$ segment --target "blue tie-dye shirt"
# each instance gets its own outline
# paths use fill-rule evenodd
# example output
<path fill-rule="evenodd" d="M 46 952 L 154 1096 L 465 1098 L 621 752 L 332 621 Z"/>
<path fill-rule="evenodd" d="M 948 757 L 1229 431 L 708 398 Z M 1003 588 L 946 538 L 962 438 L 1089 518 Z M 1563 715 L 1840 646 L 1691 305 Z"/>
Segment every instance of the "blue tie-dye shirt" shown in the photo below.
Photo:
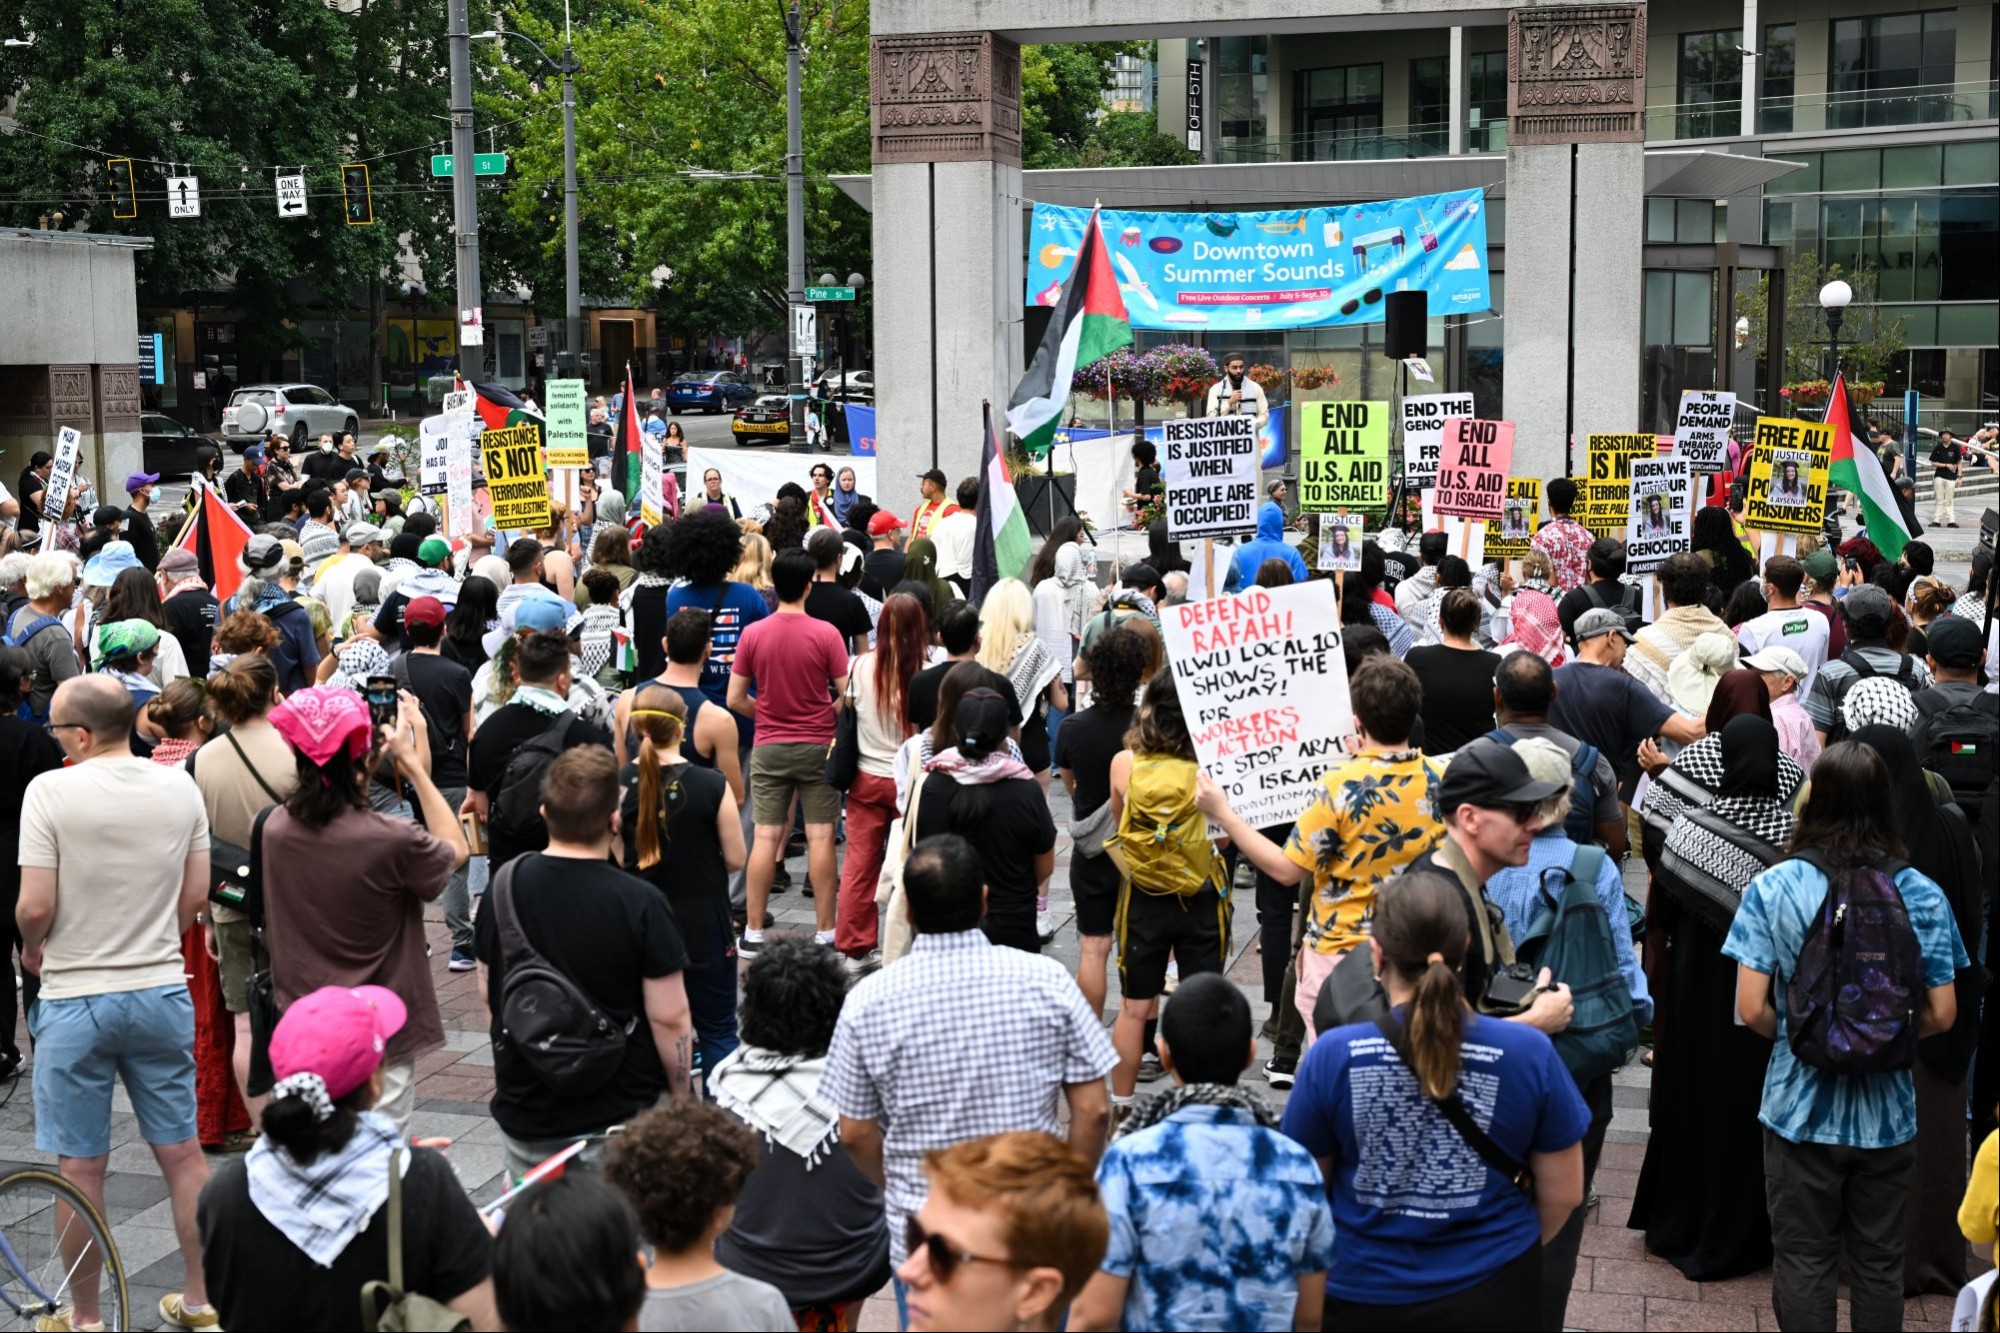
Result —
<path fill-rule="evenodd" d="M 1161 1122 L 1111 1143 L 1098 1169 L 1098 1182 L 1110 1223 L 1109 1244 L 1101 1268 L 1129 1281 L 1121 1325 L 1125 1330 L 1291 1330 L 1301 1275 L 1324 1272 L 1332 1261 L 1333 1223 L 1318 1165 L 1301 1146 L 1235 1107 L 1190 1104 Z"/>
<path fill-rule="evenodd" d="M 1863 1076 L 1833 1074 L 1799 1062 L 1791 1050 L 1785 1019 L 1787 981 L 1829 888 L 1824 874 L 1802 860 L 1787 860 L 1758 875 L 1747 887 L 1722 952 L 1744 966 L 1772 976 L 1779 1027 L 1764 1086 L 1759 1121 L 1786 1140 L 1869 1148 L 1894 1147 L 1915 1138 L 1917 1127 L 1913 1078 L 1909 1070 Z M 1923 954 L 1927 989 L 1951 984 L 1956 970 L 1970 964 L 1942 889 L 1919 871 L 1908 867 L 1895 878 Z"/>

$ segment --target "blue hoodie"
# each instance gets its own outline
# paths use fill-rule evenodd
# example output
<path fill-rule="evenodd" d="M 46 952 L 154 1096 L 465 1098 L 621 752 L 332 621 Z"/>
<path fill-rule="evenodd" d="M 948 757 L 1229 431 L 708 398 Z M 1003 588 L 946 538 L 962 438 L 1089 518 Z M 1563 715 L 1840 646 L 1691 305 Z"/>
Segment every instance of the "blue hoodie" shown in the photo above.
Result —
<path fill-rule="evenodd" d="M 1311 574 L 1295 548 L 1284 540 L 1284 512 L 1275 501 L 1266 501 L 1259 511 L 1257 539 L 1238 548 L 1233 558 L 1223 591 L 1234 592 L 1255 585 L 1257 572 L 1265 560 L 1275 558 L 1283 560 L 1291 568 L 1295 582 L 1305 582 Z"/>

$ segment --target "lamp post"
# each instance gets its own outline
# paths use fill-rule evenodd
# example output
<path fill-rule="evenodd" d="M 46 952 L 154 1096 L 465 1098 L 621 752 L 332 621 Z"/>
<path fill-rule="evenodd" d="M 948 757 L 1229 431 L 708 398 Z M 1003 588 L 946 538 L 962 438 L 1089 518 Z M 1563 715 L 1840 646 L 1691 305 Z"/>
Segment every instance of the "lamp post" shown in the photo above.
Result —
<path fill-rule="evenodd" d="M 855 336 L 858 344 L 865 345 L 863 331 L 865 326 L 858 314 L 859 293 L 866 283 L 865 275 L 858 272 L 847 274 L 847 285 L 856 291 L 856 314 L 851 317 L 856 325 Z M 868 365 L 865 351 L 859 351 L 859 358 L 864 368 Z"/>
<path fill-rule="evenodd" d="M 1832 375 L 1837 376 L 1840 369 L 1839 349 L 1840 343 L 1840 333 L 1846 309 L 1852 301 L 1853 294 L 1851 286 L 1846 282 L 1836 278 L 1823 286 L 1819 294 L 1819 301 L 1827 317 L 1829 333 L 1828 341 L 1831 351 Z"/>
<path fill-rule="evenodd" d="M 562 76 L 562 99 L 565 169 L 565 279 L 566 285 L 564 355 L 569 369 L 581 375 L 580 296 L 576 156 L 574 115 L 575 105 L 573 76 L 580 68 L 571 46 L 566 12 L 565 42 L 562 61 L 556 61 L 533 39 L 516 30 L 489 30 L 475 35 L 476 40 L 500 40 L 509 36 L 527 43 L 536 53 L 547 69 Z"/>
<path fill-rule="evenodd" d="M 803 355 L 797 343 L 796 324 L 800 316 L 796 313 L 805 303 L 804 186 L 802 138 L 801 84 L 803 48 L 803 20 L 797 0 L 782 12 L 786 32 L 787 54 L 786 107 L 787 115 L 786 179 L 787 183 L 787 312 L 794 325 L 788 359 L 789 451 L 803 454 L 809 447 L 805 424 L 808 407 Z"/>

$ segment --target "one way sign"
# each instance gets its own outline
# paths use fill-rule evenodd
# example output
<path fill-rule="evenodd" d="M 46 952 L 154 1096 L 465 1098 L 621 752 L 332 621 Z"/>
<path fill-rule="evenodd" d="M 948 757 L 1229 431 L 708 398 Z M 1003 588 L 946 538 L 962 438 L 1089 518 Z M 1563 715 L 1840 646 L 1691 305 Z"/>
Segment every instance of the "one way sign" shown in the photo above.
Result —
<path fill-rule="evenodd" d="M 168 193 L 169 213 L 171 218 L 195 218 L 200 216 L 200 202 L 197 178 L 192 176 L 180 176 L 168 178 Z"/>
<path fill-rule="evenodd" d="M 301 174 L 276 177 L 277 213 L 282 218 L 300 218 L 306 216 L 308 210 L 305 177 Z"/>

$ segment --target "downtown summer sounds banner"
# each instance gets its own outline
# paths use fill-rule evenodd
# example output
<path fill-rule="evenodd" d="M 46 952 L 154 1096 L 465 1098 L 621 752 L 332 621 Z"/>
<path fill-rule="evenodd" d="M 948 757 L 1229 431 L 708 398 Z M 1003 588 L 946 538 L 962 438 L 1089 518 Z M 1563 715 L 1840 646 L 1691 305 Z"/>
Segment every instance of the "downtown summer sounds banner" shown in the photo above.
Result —
<path fill-rule="evenodd" d="M 1358 204 L 1251 213 L 1101 212 L 1103 234 L 1133 328 L 1154 330 L 1254 330 L 1357 325 L 1383 321 L 1383 296 L 1401 290 L 1427 290 L 1431 315 L 1487 311 L 1491 306 L 1484 197 L 1479 189 Z M 1031 305 L 1054 306 L 1069 275 L 1092 210 L 1036 203 L 1030 224 L 1026 300 Z"/>

